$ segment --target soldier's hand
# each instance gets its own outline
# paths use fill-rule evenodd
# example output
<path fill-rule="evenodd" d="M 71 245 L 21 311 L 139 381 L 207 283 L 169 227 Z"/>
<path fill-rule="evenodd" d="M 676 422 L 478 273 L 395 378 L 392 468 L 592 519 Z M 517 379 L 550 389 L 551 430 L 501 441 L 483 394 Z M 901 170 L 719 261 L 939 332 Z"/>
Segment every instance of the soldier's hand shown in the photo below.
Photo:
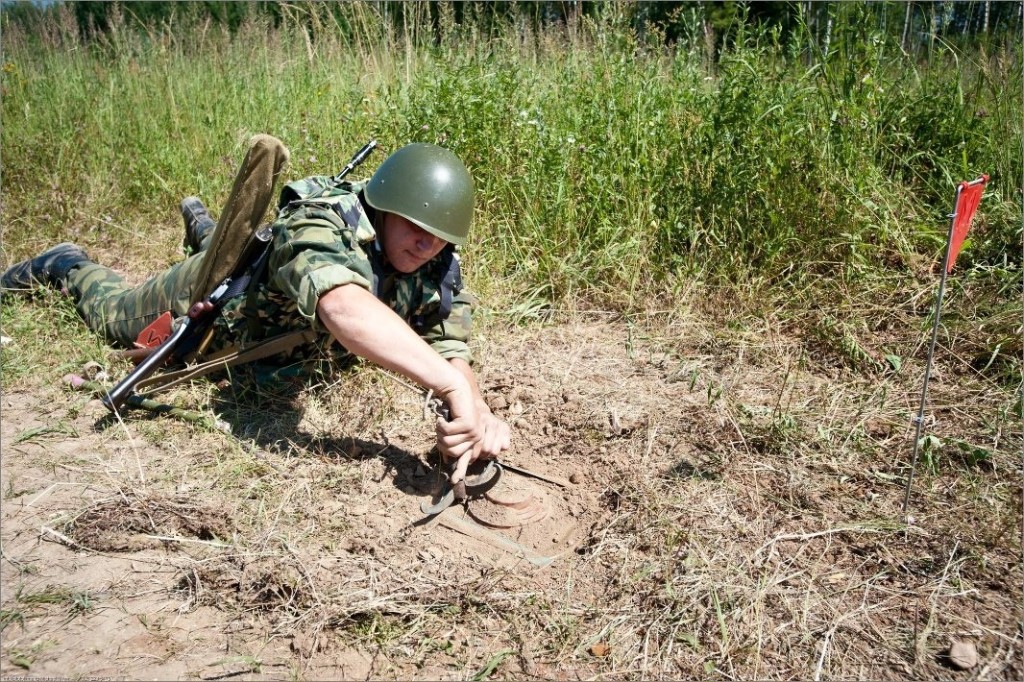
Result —
<path fill-rule="evenodd" d="M 510 428 L 508 424 L 493 414 L 486 406 L 482 405 L 480 411 L 484 434 L 481 447 L 480 456 L 485 459 L 495 459 L 503 452 L 509 449 L 511 445 L 510 434 Z"/>
<path fill-rule="evenodd" d="M 482 449 L 485 432 L 483 421 L 470 391 L 455 390 L 444 395 L 444 400 L 449 405 L 451 419 L 447 421 L 439 417 L 436 422 L 436 435 L 438 447 L 444 457 L 458 460 L 455 472 L 450 480 L 453 484 L 462 480 L 470 463 L 478 458 Z"/>
<path fill-rule="evenodd" d="M 482 436 L 471 448 L 467 448 L 465 440 L 453 448 L 448 445 L 461 439 L 447 435 L 445 426 L 450 426 L 451 423 L 438 418 L 437 429 L 438 447 L 448 459 L 458 459 L 451 480 L 453 484 L 462 480 L 470 463 L 479 458 L 494 459 L 510 448 L 510 429 L 507 423 L 492 414 L 482 401 L 477 403 Z M 455 454 L 462 451 L 461 455 Z M 466 448 L 463 452 L 461 448 Z"/>

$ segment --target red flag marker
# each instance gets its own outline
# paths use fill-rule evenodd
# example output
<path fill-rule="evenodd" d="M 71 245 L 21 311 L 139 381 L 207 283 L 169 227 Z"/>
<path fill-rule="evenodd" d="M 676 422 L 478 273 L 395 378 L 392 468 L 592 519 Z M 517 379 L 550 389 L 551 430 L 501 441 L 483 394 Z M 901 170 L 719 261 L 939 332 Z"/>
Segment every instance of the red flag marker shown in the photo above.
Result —
<path fill-rule="evenodd" d="M 946 270 L 947 274 L 951 272 L 966 236 L 983 193 L 985 185 L 989 179 L 989 175 L 983 175 L 974 181 L 961 183 L 958 188 L 954 211 L 950 241 L 948 245 L 948 252 Z"/>

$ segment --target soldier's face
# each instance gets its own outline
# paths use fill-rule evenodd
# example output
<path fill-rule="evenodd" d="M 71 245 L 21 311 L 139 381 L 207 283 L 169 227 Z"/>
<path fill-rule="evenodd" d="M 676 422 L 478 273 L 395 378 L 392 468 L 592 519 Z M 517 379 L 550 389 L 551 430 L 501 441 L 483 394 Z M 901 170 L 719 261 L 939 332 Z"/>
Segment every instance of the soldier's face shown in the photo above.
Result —
<path fill-rule="evenodd" d="M 438 255 L 447 245 L 446 241 L 424 230 L 412 222 L 397 214 L 385 213 L 381 238 L 385 256 L 395 269 L 403 273 L 413 272 Z"/>

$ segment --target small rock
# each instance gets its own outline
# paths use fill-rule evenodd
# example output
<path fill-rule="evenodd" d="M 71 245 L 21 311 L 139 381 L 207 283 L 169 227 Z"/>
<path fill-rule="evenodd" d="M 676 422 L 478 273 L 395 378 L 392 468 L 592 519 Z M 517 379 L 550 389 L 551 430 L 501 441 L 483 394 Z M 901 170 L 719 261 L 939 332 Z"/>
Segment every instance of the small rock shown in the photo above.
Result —
<path fill-rule="evenodd" d="M 954 641 L 950 647 L 947 656 L 952 667 L 961 670 L 968 670 L 974 668 L 978 663 L 978 654 L 975 646 L 972 642 L 958 641 Z"/>
<path fill-rule="evenodd" d="M 4 336 L 0 336 L 0 345 L 6 345 L 12 342 L 14 340 L 10 337 Z"/>
<path fill-rule="evenodd" d="M 569 478 L 569 481 L 574 484 L 578 484 L 579 483 L 581 478 L 579 473 L 574 471 L 575 472 L 572 472 Z"/>
<path fill-rule="evenodd" d="M 508 402 L 504 396 L 496 396 L 489 401 L 489 405 L 492 410 L 500 410 L 504 409 L 508 406 Z"/>

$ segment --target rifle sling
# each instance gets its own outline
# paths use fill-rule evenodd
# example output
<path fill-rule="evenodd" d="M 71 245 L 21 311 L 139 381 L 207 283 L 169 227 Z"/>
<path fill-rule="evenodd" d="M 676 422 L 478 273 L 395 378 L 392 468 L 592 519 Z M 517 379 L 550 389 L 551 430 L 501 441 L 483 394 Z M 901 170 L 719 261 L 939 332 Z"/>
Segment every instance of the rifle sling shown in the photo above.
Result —
<path fill-rule="evenodd" d="M 184 382 L 193 380 L 217 370 L 240 364 L 257 361 L 281 353 L 289 351 L 299 345 L 313 342 L 317 334 L 311 329 L 299 331 L 289 332 L 266 339 L 246 348 L 232 347 L 219 352 L 210 359 L 195 365 L 149 377 L 138 382 L 135 392 L 141 395 L 167 389 Z"/>

